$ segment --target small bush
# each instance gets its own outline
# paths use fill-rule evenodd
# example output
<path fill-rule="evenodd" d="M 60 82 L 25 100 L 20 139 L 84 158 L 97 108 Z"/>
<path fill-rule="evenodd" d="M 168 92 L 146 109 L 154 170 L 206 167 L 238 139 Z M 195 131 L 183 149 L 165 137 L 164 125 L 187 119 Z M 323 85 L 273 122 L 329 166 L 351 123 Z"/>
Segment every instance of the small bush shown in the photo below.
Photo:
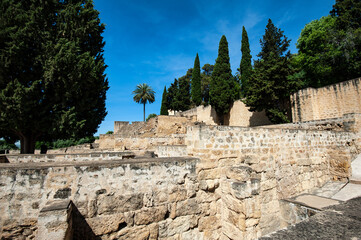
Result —
<path fill-rule="evenodd" d="M 157 114 L 152 113 L 151 115 L 150 113 L 146 119 L 147 122 L 148 120 L 157 116 Z"/>

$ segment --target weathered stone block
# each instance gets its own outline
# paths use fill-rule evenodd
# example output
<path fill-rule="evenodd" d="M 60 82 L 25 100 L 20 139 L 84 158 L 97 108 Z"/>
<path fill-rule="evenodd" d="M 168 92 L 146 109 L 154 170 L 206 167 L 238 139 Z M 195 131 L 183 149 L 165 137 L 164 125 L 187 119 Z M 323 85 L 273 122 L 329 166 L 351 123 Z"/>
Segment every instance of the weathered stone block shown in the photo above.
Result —
<path fill-rule="evenodd" d="M 104 215 L 91 218 L 87 218 L 86 220 L 90 227 L 97 236 L 102 235 L 114 232 L 121 230 L 121 228 L 126 226 L 125 219 L 123 214 L 115 214 L 111 215 Z"/>
<path fill-rule="evenodd" d="M 134 221 L 136 225 L 146 225 L 151 223 L 158 222 L 164 220 L 165 217 L 168 211 L 167 206 L 159 206 L 161 207 L 156 207 L 143 209 L 139 210 L 135 213 Z"/>

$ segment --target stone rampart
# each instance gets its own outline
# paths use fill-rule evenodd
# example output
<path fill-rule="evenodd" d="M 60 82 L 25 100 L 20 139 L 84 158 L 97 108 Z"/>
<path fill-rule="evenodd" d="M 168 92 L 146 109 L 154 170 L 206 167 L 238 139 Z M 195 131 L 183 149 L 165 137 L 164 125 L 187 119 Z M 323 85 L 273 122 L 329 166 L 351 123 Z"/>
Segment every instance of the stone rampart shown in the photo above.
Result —
<path fill-rule="evenodd" d="M 56 200 L 71 199 L 92 230 L 96 235 L 105 239 L 201 239 L 205 234 L 209 234 L 210 228 L 214 228 L 217 223 L 208 224 L 205 219 L 215 215 L 216 206 L 210 206 L 208 199 L 202 200 L 196 174 L 196 167 L 197 159 L 189 158 L 167 158 L 163 159 L 124 160 L 92 163 L 81 162 L 69 164 L 59 163 L 52 163 L 0 164 L 0 234 L 0 238 L 15 238 L 30 239 L 38 234 L 38 220 L 40 209 L 44 208 L 47 202 Z M 46 222 L 40 225 L 46 227 Z"/>
<path fill-rule="evenodd" d="M 217 215 L 220 215 L 220 233 L 231 239 L 253 239 L 286 226 L 280 214 L 281 207 L 279 200 L 307 192 L 313 188 L 321 186 L 331 179 L 346 181 L 350 174 L 350 162 L 357 152 L 354 141 L 355 133 L 345 132 L 277 129 L 231 127 L 221 126 L 194 126 L 188 128 L 186 142 L 188 153 L 195 157 L 201 158 L 197 168 L 200 185 L 207 189 L 207 182 L 212 188 L 212 181 L 219 182 L 219 186 L 214 193 L 213 199 L 217 199 Z"/>
<path fill-rule="evenodd" d="M 331 118 L 337 118 L 349 113 L 361 113 L 361 78 L 359 78 L 319 88 L 308 88 L 300 90 L 292 95 L 290 97 L 292 109 L 292 114 L 293 122 L 310 121 Z"/>

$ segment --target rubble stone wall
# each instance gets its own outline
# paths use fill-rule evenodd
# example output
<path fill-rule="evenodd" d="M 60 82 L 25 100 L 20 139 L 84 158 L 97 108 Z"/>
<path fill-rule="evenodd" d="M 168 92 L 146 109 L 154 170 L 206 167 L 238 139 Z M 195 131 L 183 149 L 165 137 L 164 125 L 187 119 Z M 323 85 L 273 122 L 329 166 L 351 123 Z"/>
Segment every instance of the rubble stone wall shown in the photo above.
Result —
<path fill-rule="evenodd" d="M 114 150 L 118 151 L 131 150 L 141 150 L 156 151 L 157 147 L 157 146 L 162 145 L 166 146 L 171 145 L 183 145 L 184 143 L 184 135 L 179 134 L 176 134 L 165 137 L 119 137 L 115 134 L 114 145 Z"/>
<path fill-rule="evenodd" d="M 125 158 L 134 158 L 135 154 L 129 151 L 127 152 L 110 152 L 88 153 L 66 154 L 18 154 L 0 155 L 0 157 L 3 157 L 7 159 L 7 162 L 12 163 L 44 162 L 50 163 L 55 162 L 73 162 L 78 161 L 76 162 L 83 161 L 102 161 L 117 160 Z"/>
<path fill-rule="evenodd" d="M 209 233 L 216 223 L 209 224 L 204 218 L 208 219 L 216 214 L 216 206 L 210 206 L 208 199 L 203 197 L 206 192 L 200 193 L 196 172 L 197 159 L 189 158 L 166 158 L 156 160 L 152 159 L 125 161 L 112 161 L 100 164 L 80 163 L 71 165 L 54 164 L 50 166 L 44 163 L 30 164 L 2 164 L 0 170 L 0 238 L 14 238 L 29 239 L 37 235 L 37 224 L 39 213 L 49 201 L 65 199 L 71 199 L 94 233 L 104 239 L 202 239 L 204 235 Z"/>
<path fill-rule="evenodd" d="M 280 199 L 287 198 L 306 192 L 315 187 L 319 187 L 331 179 L 346 181 L 350 174 L 350 161 L 357 153 L 356 147 L 353 142 L 355 133 L 342 132 L 277 129 L 229 127 L 225 126 L 189 126 L 186 141 L 188 154 L 201 159 L 197 169 L 201 187 L 212 181 L 220 182 L 214 193 L 213 199 L 217 199 L 216 203 L 218 207 L 216 216 L 220 215 L 220 235 L 233 239 L 252 239 L 284 227 L 280 214 Z"/>
<path fill-rule="evenodd" d="M 293 122 L 309 121 L 316 120 L 341 117 L 345 114 L 352 113 L 361 113 L 361 78 L 351 80 L 315 89 L 316 88 L 308 88 L 300 90 L 292 95 L 290 97 L 292 109 L 292 114 Z"/>

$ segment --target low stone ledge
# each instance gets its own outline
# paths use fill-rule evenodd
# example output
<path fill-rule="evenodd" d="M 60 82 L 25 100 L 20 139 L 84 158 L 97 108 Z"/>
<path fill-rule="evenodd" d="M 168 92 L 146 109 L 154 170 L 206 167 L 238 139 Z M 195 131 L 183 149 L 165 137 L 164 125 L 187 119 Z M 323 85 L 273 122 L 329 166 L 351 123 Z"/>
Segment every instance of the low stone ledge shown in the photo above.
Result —
<path fill-rule="evenodd" d="M 181 162 L 179 163 L 190 161 L 198 161 L 198 158 L 186 157 L 171 157 L 166 158 L 146 158 L 124 159 L 117 160 L 97 161 L 71 162 L 45 162 L 33 163 L 35 162 L 27 163 L 0 163 L 0 170 L 3 169 L 44 169 L 52 167 L 80 167 L 84 166 L 95 167 L 114 167 L 129 164 L 151 164 L 164 163 Z"/>
<path fill-rule="evenodd" d="M 67 210 L 70 206 L 72 203 L 72 201 L 68 199 L 64 200 L 60 200 L 48 202 L 44 207 L 44 208 L 40 210 L 40 213 L 44 212 L 60 210 Z"/>

